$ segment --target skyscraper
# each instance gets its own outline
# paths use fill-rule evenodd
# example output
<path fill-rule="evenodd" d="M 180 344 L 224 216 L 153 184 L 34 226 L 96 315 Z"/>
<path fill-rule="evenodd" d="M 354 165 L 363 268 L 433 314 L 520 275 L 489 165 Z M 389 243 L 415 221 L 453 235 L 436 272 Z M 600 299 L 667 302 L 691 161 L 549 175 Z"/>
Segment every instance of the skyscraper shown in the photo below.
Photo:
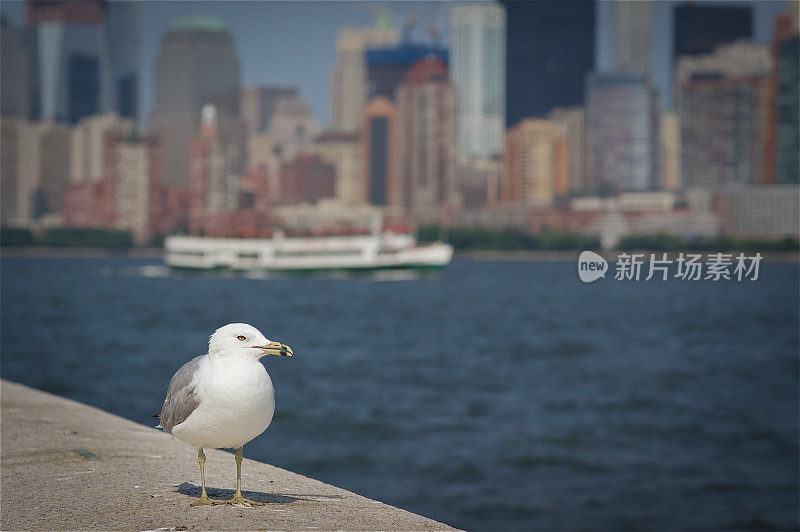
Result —
<path fill-rule="evenodd" d="M 28 217 L 29 197 L 24 191 L 22 168 L 22 145 L 29 127 L 27 121 L 11 116 L 3 116 L 0 122 L 0 177 L 0 222 L 3 226 L 24 225 Z"/>
<path fill-rule="evenodd" d="M 163 191 L 161 179 L 161 147 L 158 137 L 151 135 L 140 137 L 129 134 L 109 134 L 106 139 L 105 167 L 106 171 L 105 179 L 110 205 L 106 205 L 113 217 L 113 229 L 131 231 L 135 243 L 142 245 L 147 244 L 160 229 L 161 216 L 163 212 Z"/>
<path fill-rule="evenodd" d="M 240 118 L 246 124 L 248 135 L 259 134 L 267 132 L 271 124 L 278 102 L 283 99 L 298 96 L 300 91 L 297 87 L 289 86 L 259 85 L 242 89 L 240 100 Z"/>
<path fill-rule="evenodd" d="M 667 190 L 674 190 L 680 187 L 680 133 L 678 117 L 675 112 L 670 111 L 662 113 L 660 121 L 661 147 L 661 167 L 660 188 Z"/>
<path fill-rule="evenodd" d="M 16 157 L 18 164 L 15 173 L 8 174 L 4 172 L 2 180 L 16 180 L 15 186 L 17 195 L 15 209 L 20 223 L 26 225 L 47 215 L 57 215 L 61 212 L 63 192 L 70 182 L 70 131 L 67 125 L 53 122 L 26 123 L 18 120 L 16 132 L 18 136 L 15 140 L 18 151 Z"/>
<path fill-rule="evenodd" d="M 629 71 L 650 74 L 652 55 L 653 23 L 653 3 L 649 1 L 627 0 L 617 0 L 613 3 L 614 15 L 614 65 L 616 71 Z"/>
<path fill-rule="evenodd" d="M 336 198 L 349 205 L 363 204 L 365 202 L 363 194 L 364 187 L 362 165 L 362 146 L 359 136 L 353 133 L 333 132 L 326 132 L 317 137 L 313 144 L 305 149 L 306 153 L 318 154 L 325 161 L 334 164 L 336 171 Z"/>
<path fill-rule="evenodd" d="M 122 118 L 113 113 L 83 118 L 72 130 L 71 151 L 71 182 L 75 183 L 86 182 L 95 183 L 103 179 L 104 167 L 104 154 L 106 147 L 106 135 L 113 134 L 130 138 L 135 137 L 136 121 L 131 118 Z"/>
<path fill-rule="evenodd" d="M 191 140 L 189 193 L 191 198 L 189 218 L 191 231 L 195 233 L 204 226 L 207 214 L 215 214 L 235 210 L 238 206 L 238 174 L 235 169 L 236 147 L 221 136 L 218 126 L 216 108 L 209 104 L 202 108 L 202 118 L 199 134 Z"/>
<path fill-rule="evenodd" d="M 380 16 L 374 28 L 344 28 L 339 32 L 336 45 L 337 51 L 337 61 L 332 70 L 330 80 L 331 127 L 334 131 L 355 132 L 360 124 L 361 114 L 366 104 L 368 90 L 365 51 L 368 48 L 395 47 L 398 41 L 398 31 L 390 27 L 386 18 Z"/>
<path fill-rule="evenodd" d="M 505 123 L 505 12 L 501 5 L 493 3 L 468 3 L 455 6 L 450 12 L 451 50 L 451 78 L 458 92 L 457 147 L 457 161 L 463 166 L 469 159 L 499 157 L 501 153 Z"/>
<path fill-rule="evenodd" d="M 398 178 L 398 157 L 396 128 L 397 115 L 395 107 L 387 97 L 377 97 L 370 101 L 364 112 L 362 129 L 364 185 L 364 197 L 369 204 L 377 206 L 402 206 L 402 199 L 400 185 Z"/>
<path fill-rule="evenodd" d="M 213 103 L 217 110 L 217 120 L 220 134 L 233 144 L 238 152 L 235 171 L 242 171 L 246 154 L 245 126 L 239 119 L 239 90 L 240 72 L 233 39 L 227 26 L 217 19 L 203 16 L 191 16 L 175 21 L 163 36 L 155 67 L 154 107 L 148 126 L 150 131 L 159 134 L 162 140 L 164 153 L 164 175 L 166 184 L 186 183 L 189 176 L 189 143 L 199 129 L 202 106 Z"/>
<path fill-rule="evenodd" d="M 0 22 L 0 96 L 0 115 L 7 117 L 13 117 L 29 119 L 31 111 L 31 59 L 32 55 L 24 37 L 23 29 L 12 26 L 3 18 Z"/>
<path fill-rule="evenodd" d="M 205 105 L 202 111 L 202 121 L 199 135 L 192 141 L 192 176 L 201 175 L 205 194 L 203 200 L 206 212 L 216 213 L 237 208 L 238 192 L 238 176 L 234 170 L 235 147 L 226 142 L 219 134 L 216 111 L 213 105 Z M 194 171 L 203 168 L 202 174 Z M 201 159 L 203 164 L 195 164 Z"/>
<path fill-rule="evenodd" d="M 720 46 L 714 53 L 695 57 L 685 56 L 679 59 L 676 73 L 677 109 L 680 125 L 681 174 L 683 185 L 689 187 L 713 187 L 729 184 L 757 184 L 763 181 L 765 106 L 769 73 L 772 67 L 772 58 L 767 47 L 746 42 Z"/>
<path fill-rule="evenodd" d="M 457 205 L 455 174 L 455 129 L 456 97 L 455 90 L 449 81 L 447 67 L 441 60 L 430 57 L 417 61 L 408 72 L 405 80 L 397 89 L 397 101 L 399 164 L 399 175 L 404 208 L 413 213 L 423 213 Z"/>
<path fill-rule="evenodd" d="M 594 67 L 595 27 L 595 2 L 587 0 L 563 1 L 544 0 L 536 1 L 506 0 L 502 2 L 506 9 L 507 26 L 506 35 L 506 125 L 510 126 L 527 117 L 544 116 L 555 108 L 583 105 L 585 77 Z"/>
<path fill-rule="evenodd" d="M 262 198 L 271 201 L 279 197 L 279 178 L 281 162 L 280 158 L 275 154 L 274 144 L 267 134 L 250 134 L 248 137 L 248 157 L 247 166 L 248 172 L 256 171 L 260 174 L 263 173 L 266 187 L 262 194 Z"/>
<path fill-rule="evenodd" d="M 721 2 L 715 3 L 707 2 L 703 3 L 687 1 L 674 7 L 672 15 L 672 38 L 671 63 L 672 67 L 669 71 L 669 84 L 660 86 L 665 93 L 665 100 L 669 109 L 675 109 L 678 96 L 675 93 L 677 81 L 673 79 L 678 60 L 682 56 L 689 55 L 693 56 L 712 53 L 717 46 L 743 39 L 751 39 L 753 35 L 753 7 L 746 5 L 732 5 Z"/>
<path fill-rule="evenodd" d="M 2 143 L 0 143 L 2 181 L 2 223 L 25 227 L 38 220 L 47 213 L 60 211 L 60 195 L 69 180 L 69 132 L 65 126 L 51 122 L 32 123 L 21 119 L 6 117 L 0 120 L 2 132 Z M 46 189 L 50 191 L 48 195 L 55 201 L 48 205 L 42 191 Z"/>
<path fill-rule="evenodd" d="M 36 56 L 34 61 L 38 92 L 34 108 L 34 118 L 42 120 L 76 123 L 82 117 L 112 110 L 112 93 L 110 63 L 106 33 L 107 3 L 99 0 L 55 0 L 44 2 L 27 2 L 27 20 L 34 37 Z"/>
<path fill-rule="evenodd" d="M 299 94 L 279 98 L 276 102 L 273 114 L 266 132 L 273 143 L 275 152 L 283 160 L 293 159 L 313 142 L 322 129 L 321 125 L 316 120 L 309 105 Z"/>
<path fill-rule="evenodd" d="M 651 189 L 655 187 L 659 173 L 659 127 L 656 95 L 646 75 L 637 73 L 608 72 L 591 74 L 587 79 L 586 124 L 587 146 L 586 170 L 590 188 L 599 192 L 613 192 Z"/>
<path fill-rule="evenodd" d="M 775 151 L 775 181 L 779 183 L 798 183 L 800 179 L 800 99 L 800 40 L 800 31 L 798 31 L 798 1 L 790 2 L 790 9 L 788 13 L 779 17 L 774 31 L 772 52 L 775 65 L 774 75 Z"/>
<path fill-rule="evenodd" d="M 127 118 L 136 118 L 138 114 L 139 83 L 138 78 L 138 52 L 139 48 L 138 37 L 138 6 L 135 2 L 115 0 L 107 3 L 107 21 L 106 28 L 110 67 L 111 85 L 111 107 L 119 116 Z"/>
<path fill-rule="evenodd" d="M 585 112 L 583 107 L 576 107 L 572 108 L 555 108 L 549 117 L 554 123 L 555 129 L 564 140 L 565 160 L 565 170 L 566 174 L 565 187 L 566 192 L 576 194 L 585 193 L 589 188 L 586 181 L 585 164 L 586 141 L 585 126 Z"/>
<path fill-rule="evenodd" d="M 556 193 L 558 176 L 563 169 L 563 160 L 559 160 L 559 142 L 563 142 L 554 121 L 543 119 L 525 119 L 509 130 L 507 134 L 503 171 L 500 187 L 500 201 L 530 205 L 546 206 L 551 203 Z"/>

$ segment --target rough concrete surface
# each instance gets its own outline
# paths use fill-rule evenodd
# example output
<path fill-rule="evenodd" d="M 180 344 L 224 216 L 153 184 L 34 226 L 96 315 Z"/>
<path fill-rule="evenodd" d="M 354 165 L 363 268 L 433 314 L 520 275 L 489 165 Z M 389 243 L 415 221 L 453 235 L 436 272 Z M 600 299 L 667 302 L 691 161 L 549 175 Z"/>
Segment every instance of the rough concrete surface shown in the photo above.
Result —
<path fill-rule="evenodd" d="M 266 502 L 264 506 L 189 506 L 200 494 L 196 450 L 166 433 L 144 426 L 83 404 L 3 380 L 0 385 L 1 420 L 0 459 L 0 530 L 40 530 L 85 529 L 143 530 L 164 529 L 309 530 L 361 529 L 378 530 L 401 529 L 449 529 L 447 525 L 273 466 L 245 458 L 242 470 L 243 495 L 255 501 Z M 235 462 L 232 453 L 208 449 L 205 467 L 209 497 L 230 498 L 235 487 Z"/>

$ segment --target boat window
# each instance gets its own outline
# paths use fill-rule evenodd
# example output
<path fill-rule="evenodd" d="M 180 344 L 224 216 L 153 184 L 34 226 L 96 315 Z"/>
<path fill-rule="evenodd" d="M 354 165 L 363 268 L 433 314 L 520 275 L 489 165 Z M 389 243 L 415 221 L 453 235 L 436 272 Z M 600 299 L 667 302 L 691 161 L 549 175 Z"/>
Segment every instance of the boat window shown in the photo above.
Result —
<path fill-rule="evenodd" d="M 361 249 L 339 249 L 337 250 L 312 250 L 290 251 L 275 251 L 275 257 L 307 257 L 330 256 L 356 256 L 361 255 L 362 251 Z"/>

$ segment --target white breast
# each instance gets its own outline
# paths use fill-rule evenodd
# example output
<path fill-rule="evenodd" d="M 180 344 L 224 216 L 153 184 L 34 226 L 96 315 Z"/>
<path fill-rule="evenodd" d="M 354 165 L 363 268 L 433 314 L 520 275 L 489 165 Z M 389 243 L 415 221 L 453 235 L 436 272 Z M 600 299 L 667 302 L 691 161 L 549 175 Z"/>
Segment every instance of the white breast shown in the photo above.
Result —
<path fill-rule="evenodd" d="M 262 364 L 250 356 L 206 357 L 198 370 L 196 393 L 200 403 L 197 409 L 182 423 L 173 427 L 172 433 L 182 440 L 196 447 L 219 448 L 234 448 L 242 446 L 263 432 L 271 422 L 274 411 L 274 390 L 270 377 Z"/>

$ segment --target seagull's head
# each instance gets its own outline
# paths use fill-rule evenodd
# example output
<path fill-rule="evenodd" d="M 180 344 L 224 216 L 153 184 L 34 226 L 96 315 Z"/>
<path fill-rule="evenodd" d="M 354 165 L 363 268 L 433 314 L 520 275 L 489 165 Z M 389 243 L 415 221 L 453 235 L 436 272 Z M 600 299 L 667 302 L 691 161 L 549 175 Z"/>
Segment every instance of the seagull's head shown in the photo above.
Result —
<path fill-rule="evenodd" d="M 267 339 L 258 329 L 250 325 L 242 323 L 232 323 L 219 328 L 210 336 L 208 354 L 216 354 L 222 352 L 236 352 L 252 356 L 258 359 L 265 355 L 292 356 L 292 350 L 285 344 Z"/>

